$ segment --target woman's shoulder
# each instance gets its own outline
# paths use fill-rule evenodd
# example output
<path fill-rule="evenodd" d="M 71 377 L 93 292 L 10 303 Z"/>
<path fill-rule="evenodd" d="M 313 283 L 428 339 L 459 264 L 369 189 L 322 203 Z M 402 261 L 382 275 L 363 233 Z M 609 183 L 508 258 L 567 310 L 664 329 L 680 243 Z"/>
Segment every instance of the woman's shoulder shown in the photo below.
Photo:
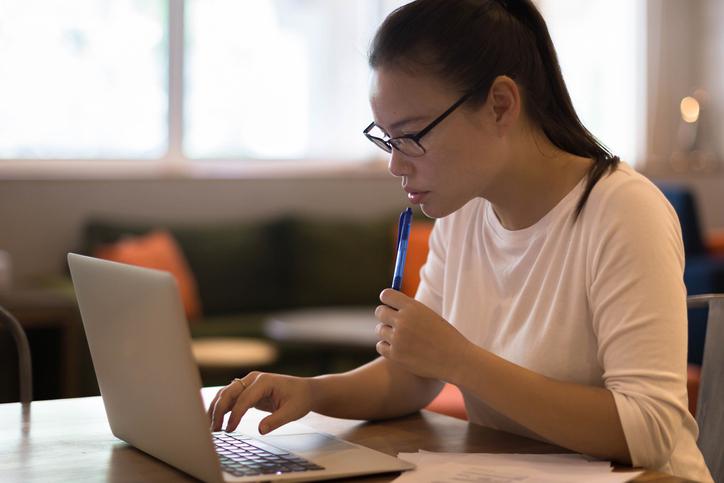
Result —
<path fill-rule="evenodd" d="M 672 214 L 673 210 L 665 197 L 658 187 L 649 179 L 624 162 L 620 162 L 614 170 L 604 175 L 593 188 L 585 208 L 596 216 L 638 214 L 652 210 L 666 214 Z"/>
<path fill-rule="evenodd" d="M 582 213 L 580 232 L 587 247 L 592 265 L 592 273 L 598 273 L 605 260 L 618 259 L 619 266 L 627 265 L 633 274 L 637 270 L 649 270 L 656 266 L 660 268 L 667 267 L 678 273 L 679 268 L 683 266 L 683 246 L 679 223 L 676 213 L 662 193 L 653 182 L 626 164 L 621 163 L 617 169 L 600 180 L 592 191 L 589 200 Z"/>
<path fill-rule="evenodd" d="M 635 236 L 643 231 L 649 230 L 652 235 L 664 231 L 673 233 L 678 230 L 678 219 L 676 213 L 658 187 L 650 180 L 622 161 L 614 171 L 602 177 L 594 187 L 587 202 L 582 215 L 583 224 L 597 237 L 603 236 L 603 232 L 617 232 L 619 236 Z"/>

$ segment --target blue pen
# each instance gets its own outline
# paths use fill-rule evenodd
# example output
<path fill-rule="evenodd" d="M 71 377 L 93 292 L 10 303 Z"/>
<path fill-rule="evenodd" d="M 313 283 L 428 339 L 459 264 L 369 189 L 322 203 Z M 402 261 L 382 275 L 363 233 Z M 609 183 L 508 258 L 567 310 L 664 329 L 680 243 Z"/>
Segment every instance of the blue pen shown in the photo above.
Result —
<path fill-rule="evenodd" d="M 394 273 L 393 277 L 392 288 L 399 291 L 401 287 L 409 238 L 410 230 L 412 219 L 412 210 L 408 207 L 401 213 L 399 221 L 398 232 L 397 253 Z"/>

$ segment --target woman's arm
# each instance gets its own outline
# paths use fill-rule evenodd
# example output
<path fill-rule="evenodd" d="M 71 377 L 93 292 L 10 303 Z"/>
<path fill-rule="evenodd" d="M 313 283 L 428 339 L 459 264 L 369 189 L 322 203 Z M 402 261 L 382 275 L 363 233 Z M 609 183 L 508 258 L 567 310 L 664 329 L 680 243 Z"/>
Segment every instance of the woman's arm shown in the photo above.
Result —
<path fill-rule="evenodd" d="M 381 339 L 377 348 L 382 355 L 421 376 L 450 382 L 468 390 L 495 410 L 529 429 L 550 442 L 583 453 L 628 464 L 631 459 L 612 393 L 607 389 L 557 381 L 546 377 L 507 361 L 473 344 L 441 317 L 421 303 L 399 292 L 388 289 L 381 294 L 382 305 L 378 307 L 376 315 L 383 322 L 377 326 Z"/>
<path fill-rule="evenodd" d="M 389 360 L 380 358 L 350 372 L 307 378 L 268 373 L 252 372 L 221 389 L 209 405 L 208 414 L 211 420 L 211 430 L 216 431 L 222 430 L 225 414 L 230 413 L 226 427 L 227 431 L 234 431 L 247 410 L 252 407 L 272 413 L 260 422 L 259 431 L 264 434 L 301 417 L 312 411 L 335 417 L 357 419 L 382 419 L 405 415 L 420 409 L 429 403 L 439 392 L 442 386 L 441 382 L 415 375 Z"/>
<path fill-rule="evenodd" d="M 334 417 L 356 419 L 383 419 L 401 416 L 417 411 L 429 404 L 440 391 L 443 385 L 440 381 L 415 375 L 391 361 L 381 357 L 367 364 L 349 372 L 315 377 L 310 380 L 312 389 L 312 411 Z"/>
<path fill-rule="evenodd" d="M 468 362 L 458 365 L 459 369 L 450 379 L 454 383 L 470 391 L 498 412 L 526 427 L 543 438 L 555 444 L 582 453 L 627 464 L 631 463 L 630 454 L 612 393 L 608 389 L 558 381 L 541 375 L 512 363 L 470 343 L 466 347 L 464 359 Z"/>

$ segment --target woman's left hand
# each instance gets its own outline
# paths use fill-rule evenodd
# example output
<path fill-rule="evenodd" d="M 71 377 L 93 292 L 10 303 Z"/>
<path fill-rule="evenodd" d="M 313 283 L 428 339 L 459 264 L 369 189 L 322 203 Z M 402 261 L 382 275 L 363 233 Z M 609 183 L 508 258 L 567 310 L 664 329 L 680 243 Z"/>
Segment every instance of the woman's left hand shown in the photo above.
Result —
<path fill-rule="evenodd" d="M 375 309 L 375 316 L 381 322 L 375 327 L 380 340 L 376 346 L 377 352 L 384 357 L 401 365 L 418 376 L 456 383 L 461 369 L 466 366 L 464 360 L 472 345 L 459 331 L 427 306 L 401 292 L 391 289 L 385 289 L 380 296 L 382 304 Z"/>

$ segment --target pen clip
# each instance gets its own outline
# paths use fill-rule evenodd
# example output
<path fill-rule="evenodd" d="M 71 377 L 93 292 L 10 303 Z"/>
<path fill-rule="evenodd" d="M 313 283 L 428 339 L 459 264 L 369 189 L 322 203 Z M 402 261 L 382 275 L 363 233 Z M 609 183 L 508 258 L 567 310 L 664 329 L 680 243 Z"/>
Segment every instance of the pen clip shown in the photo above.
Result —
<path fill-rule="evenodd" d="M 403 229 L 406 220 L 407 209 L 406 209 L 401 212 L 399 219 L 398 230 L 398 232 L 396 244 L 396 252 L 399 251 L 399 248 L 401 240 Z"/>

